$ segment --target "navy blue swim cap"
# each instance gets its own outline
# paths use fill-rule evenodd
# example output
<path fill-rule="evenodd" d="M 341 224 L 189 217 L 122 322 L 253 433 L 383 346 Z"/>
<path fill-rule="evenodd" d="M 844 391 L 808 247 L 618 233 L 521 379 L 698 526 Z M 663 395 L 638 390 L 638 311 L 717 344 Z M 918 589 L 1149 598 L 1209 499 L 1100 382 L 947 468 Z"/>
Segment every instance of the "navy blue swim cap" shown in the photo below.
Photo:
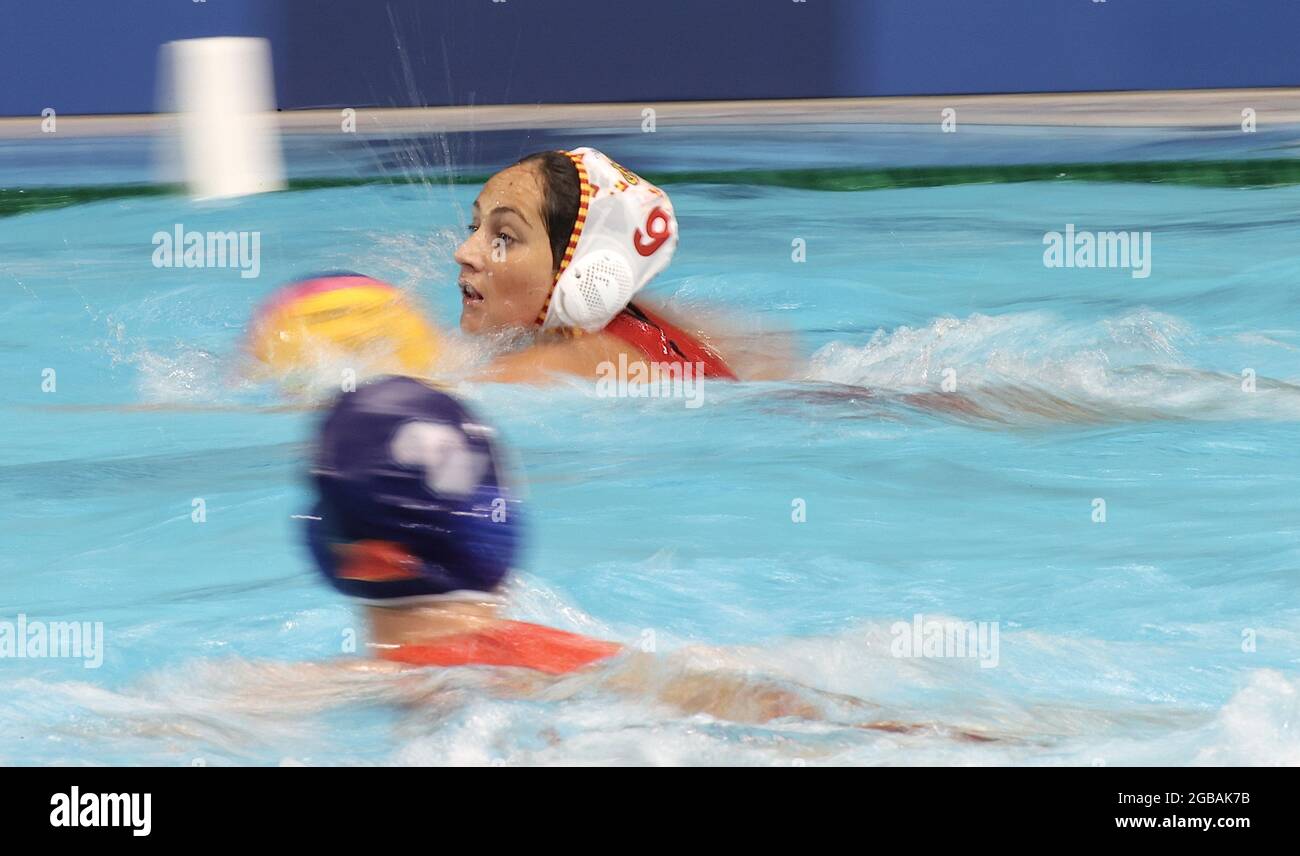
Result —
<path fill-rule="evenodd" d="M 385 377 L 344 394 L 335 402 L 320 431 L 311 473 L 319 499 L 307 522 L 307 542 L 321 572 L 336 589 L 349 596 L 367 600 L 427 597 L 457 591 L 491 592 L 505 579 L 515 558 L 520 535 L 519 508 L 502 477 L 499 457 L 493 446 L 494 430 L 470 413 L 456 398 L 409 377 Z"/>

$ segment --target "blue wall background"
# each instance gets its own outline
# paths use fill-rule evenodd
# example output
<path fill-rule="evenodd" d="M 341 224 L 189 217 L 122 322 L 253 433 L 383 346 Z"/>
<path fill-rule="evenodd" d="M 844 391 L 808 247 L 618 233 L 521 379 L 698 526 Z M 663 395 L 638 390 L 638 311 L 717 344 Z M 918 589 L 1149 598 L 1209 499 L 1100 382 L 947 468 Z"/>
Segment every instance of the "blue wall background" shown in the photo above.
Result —
<path fill-rule="evenodd" d="M 94 0 L 0 0 L 0 115 L 36 115 L 47 105 L 65 114 L 150 112 L 154 104 L 157 47 L 166 40 L 211 35 L 261 35 L 272 40 L 279 104 L 284 108 L 858 96 L 1300 85 L 1300 3 L 1295 0 L 819 0 L 654 0 L 648 3 L 601 0 L 218 0 L 136 0 L 111 4 Z"/>

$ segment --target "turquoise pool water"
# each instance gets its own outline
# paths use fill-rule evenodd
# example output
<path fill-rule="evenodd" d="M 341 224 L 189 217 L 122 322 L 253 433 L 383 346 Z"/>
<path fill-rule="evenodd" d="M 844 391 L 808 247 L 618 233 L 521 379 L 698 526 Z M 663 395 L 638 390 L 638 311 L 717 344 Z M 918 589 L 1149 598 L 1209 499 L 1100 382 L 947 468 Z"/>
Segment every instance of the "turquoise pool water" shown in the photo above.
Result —
<path fill-rule="evenodd" d="M 0 659 L 0 764 L 678 763 L 801 764 L 1300 764 L 1300 385 L 1300 188 L 1228 189 L 1060 181 L 842 193 L 739 185 L 673 185 L 683 236 L 676 262 L 652 291 L 676 309 L 712 308 L 797 334 L 804 363 L 792 382 L 708 386 L 697 410 L 670 400 L 600 398 L 583 382 L 543 390 L 467 385 L 461 391 L 504 432 L 520 462 L 528 492 L 530 544 L 511 593 L 513 615 L 655 649 L 661 678 L 689 668 L 747 672 L 876 703 L 882 718 L 985 730 L 1002 740 L 967 744 L 940 730 L 907 735 L 862 731 L 843 721 L 741 725 L 678 714 L 648 694 L 610 695 L 589 675 L 528 699 L 499 699 L 475 670 L 409 676 L 347 675 L 314 665 L 340 658 L 358 618 L 309 568 L 293 516 L 308 507 L 303 475 L 316 413 L 271 411 L 275 390 L 238 381 L 238 343 L 251 309 L 281 282 L 313 270 L 357 269 L 418 292 L 444 324 L 454 324 L 458 303 L 451 255 L 476 187 L 431 185 L 372 186 L 285 193 L 208 206 L 166 196 L 100 202 L 0 219 L 0 382 L 6 454 L 0 472 L 0 620 L 103 622 L 103 665 L 87 670 L 80 659 Z M 261 274 L 153 268 L 151 235 L 180 223 L 188 229 L 261 231 Z M 1042 235 L 1069 225 L 1082 229 L 1151 231 L 1151 271 L 1045 268 Z M 917 617 L 998 623 L 996 668 L 965 657 L 895 657 L 895 624 Z M 724 166 L 778 164 L 800 158 L 798 132 L 767 128 L 733 144 Z M 115 141 L 98 170 L 87 142 L 69 169 L 102 182 L 140 180 L 147 144 Z M 1179 154 L 1184 143 L 1222 157 L 1231 140 L 1199 136 L 1187 143 L 1131 140 L 1114 148 Z M 999 136 L 1003 158 L 1039 159 L 1053 132 Z M 21 169 L 22 146 L 11 144 L 5 179 L 51 184 L 49 167 Z M 644 139 L 595 141 L 635 169 Z M 653 158 L 697 158 L 688 138 L 668 139 Z M 807 260 L 791 261 L 792 241 L 803 238 Z M 833 162 L 847 163 L 853 149 L 840 140 Z M 204 500 L 206 522 L 193 522 L 194 499 Z"/>

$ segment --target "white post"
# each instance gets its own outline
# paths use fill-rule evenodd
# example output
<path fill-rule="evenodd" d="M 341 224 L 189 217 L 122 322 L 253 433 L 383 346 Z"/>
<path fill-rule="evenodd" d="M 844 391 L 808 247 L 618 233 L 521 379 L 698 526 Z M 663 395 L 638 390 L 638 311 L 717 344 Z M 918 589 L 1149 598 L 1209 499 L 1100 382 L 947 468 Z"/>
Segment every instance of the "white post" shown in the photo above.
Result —
<path fill-rule="evenodd" d="M 269 42 L 261 38 L 222 37 L 174 41 L 162 45 L 159 58 L 160 112 L 176 111 L 177 136 L 165 161 L 179 167 L 180 176 L 192 196 L 200 198 L 222 198 L 283 189 L 285 184 L 275 107 Z"/>

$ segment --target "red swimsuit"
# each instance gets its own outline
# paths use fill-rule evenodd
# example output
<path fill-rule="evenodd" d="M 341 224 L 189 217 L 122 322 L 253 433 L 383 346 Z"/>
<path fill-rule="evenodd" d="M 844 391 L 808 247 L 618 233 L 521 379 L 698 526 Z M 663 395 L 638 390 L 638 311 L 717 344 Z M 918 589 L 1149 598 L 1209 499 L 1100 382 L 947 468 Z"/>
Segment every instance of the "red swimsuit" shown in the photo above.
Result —
<path fill-rule="evenodd" d="M 573 672 L 598 661 L 614 656 L 624 649 L 621 645 L 531 623 L 514 621 L 501 621 L 486 629 L 449 635 L 423 644 L 408 644 L 389 649 L 382 649 L 377 653 L 381 658 L 416 666 L 479 666 L 522 667 L 556 675 Z"/>
<path fill-rule="evenodd" d="M 704 377 L 738 380 L 719 354 L 672 324 L 634 304 L 630 304 L 609 323 L 604 331 L 640 349 L 652 360 L 679 364 L 684 369 L 686 364 L 699 364 Z"/>

